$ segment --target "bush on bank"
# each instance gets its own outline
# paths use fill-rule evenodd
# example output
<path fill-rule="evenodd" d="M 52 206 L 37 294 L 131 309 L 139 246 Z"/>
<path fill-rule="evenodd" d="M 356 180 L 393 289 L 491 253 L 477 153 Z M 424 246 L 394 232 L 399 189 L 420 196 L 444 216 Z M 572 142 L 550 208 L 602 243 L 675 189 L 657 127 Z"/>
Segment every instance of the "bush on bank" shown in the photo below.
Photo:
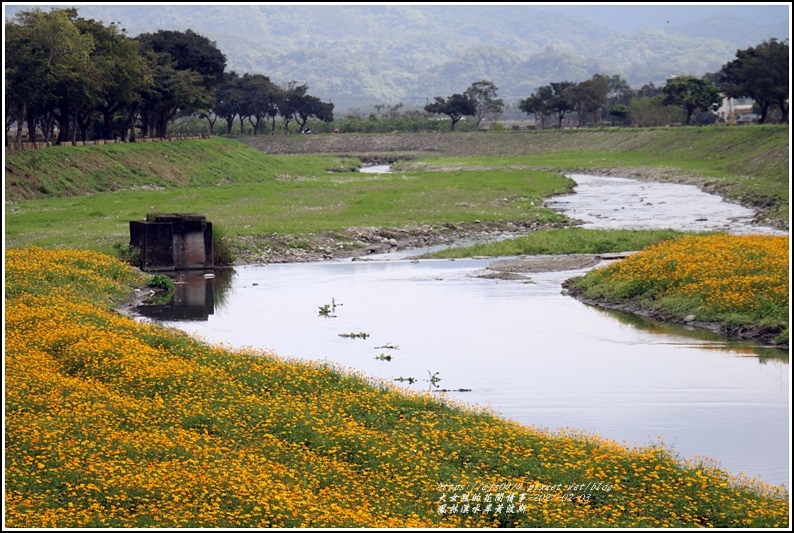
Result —
<path fill-rule="evenodd" d="M 562 527 L 788 527 L 789 506 L 785 490 L 729 475 L 709 463 L 681 461 L 661 445 L 629 449 L 615 443 L 573 431 L 552 432 L 506 422 L 488 413 L 406 391 L 321 363 L 287 361 L 256 349 L 234 350 L 209 345 L 175 331 L 130 319 L 111 310 L 134 285 L 143 284 L 146 276 L 111 257 L 92 252 L 27 248 L 6 251 L 6 463 L 5 520 L 8 527 Z"/>

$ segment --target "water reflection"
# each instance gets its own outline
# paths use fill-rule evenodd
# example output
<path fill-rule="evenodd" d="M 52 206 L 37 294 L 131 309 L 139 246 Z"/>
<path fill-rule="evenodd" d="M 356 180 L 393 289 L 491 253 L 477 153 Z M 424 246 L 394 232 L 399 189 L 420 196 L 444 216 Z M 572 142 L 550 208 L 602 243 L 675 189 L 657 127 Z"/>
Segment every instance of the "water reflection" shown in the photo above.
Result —
<path fill-rule="evenodd" d="M 142 316 L 162 321 L 207 321 L 217 308 L 221 308 L 226 304 L 228 292 L 231 288 L 235 273 L 234 269 L 216 269 L 214 270 L 201 270 L 167 273 L 174 283 L 174 293 L 168 301 L 163 303 L 141 305 L 136 308 L 136 312 Z"/>
<path fill-rule="evenodd" d="M 703 349 L 709 349 L 757 357 L 760 363 L 764 363 L 770 359 L 788 362 L 789 353 L 787 348 L 761 346 L 749 341 L 729 341 L 717 333 L 706 329 L 668 322 L 653 321 L 632 313 L 595 307 L 599 311 L 612 317 L 623 324 L 627 324 L 640 330 L 652 333 L 660 336 L 660 342 L 675 343 L 681 345 L 691 345 Z M 667 341 L 664 339 L 670 337 L 676 339 Z M 691 342 L 686 341 L 691 338 Z"/>

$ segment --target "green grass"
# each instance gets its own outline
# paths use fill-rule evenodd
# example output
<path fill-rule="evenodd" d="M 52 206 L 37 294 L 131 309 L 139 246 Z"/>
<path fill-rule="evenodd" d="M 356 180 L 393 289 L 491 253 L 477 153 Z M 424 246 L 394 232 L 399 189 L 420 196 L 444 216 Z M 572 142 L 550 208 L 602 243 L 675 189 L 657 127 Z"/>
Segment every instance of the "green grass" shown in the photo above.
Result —
<path fill-rule="evenodd" d="M 542 198 L 569 191 L 574 182 L 552 172 L 500 169 L 481 171 L 423 172 L 372 175 L 359 173 L 329 173 L 324 169 L 336 162 L 334 158 L 278 156 L 280 174 L 254 182 L 224 184 L 213 187 L 168 188 L 163 190 L 128 190 L 84 196 L 23 201 L 8 206 L 6 216 L 6 246 L 80 247 L 108 252 L 117 244 L 129 240 L 129 221 L 143 219 L 149 212 L 180 212 L 199 213 L 224 228 L 228 237 L 273 234 L 306 235 L 314 232 L 339 230 L 351 227 L 393 227 L 411 225 L 513 220 L 561 223 L 566 218 L 542 207 Z"/>
<path fill-rule="evenodd" d="M 655 243 L 681 236 L 681 232 L 670 230 L 597 230 L 573 227 L 536 231 L 521 237 L 490 243 L 475 244 L 471 246 L 451 248 L 427 254 L 428 258 L 460 258 L 478 256 L 509 256 L 559 254 L 592 254 L 638 250 Z"/>
<path fill-rule="evenodd" d="M 87 146 L 83 147 L 59 146 L 39 150 L 6 153 L 5 176 L 6 201 L 28 200 L 51 197 L 77 196 L 109 191 L 166 189 L 204 187 L 214 187 L 225 184 L 257 182 L 277 176 L 284 172 L 296 173 L 294 168 L 285 169 L 283 158 L 269 156 L 235 141 L 219 138 L 153 143 L 135 143 Z M 338 169 L 348 169 L 356 164 L 345 158 L 327 158 L 307 156 L 301 158 L 301 170 L 312 174 Z"/>

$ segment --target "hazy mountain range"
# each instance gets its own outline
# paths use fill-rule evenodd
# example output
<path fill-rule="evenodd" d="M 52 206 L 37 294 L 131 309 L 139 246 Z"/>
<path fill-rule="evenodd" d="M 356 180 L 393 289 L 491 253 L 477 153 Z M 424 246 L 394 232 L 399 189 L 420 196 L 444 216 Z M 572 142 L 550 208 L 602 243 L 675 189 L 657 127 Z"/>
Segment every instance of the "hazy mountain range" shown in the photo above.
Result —
<path fill-rule="evenodd" d="M 227 58 L 227 70 L 264 74 L 280 85 L 292 80 L 309 84 L 309 93 L 334 102 L 338 109 L 361 107 L 376 103 L 421 105 L 435 97 L 464 91 L 472 82 L 484 79 L 494 82 L 506 103 L 528 97 L 538 86 L 554 81 L 581 81 L 596 73 L 621 74 L 635 89 L 649 82 L 660 85 L 672 75 L 700 75 L 717 70 L 734 58 L 736 51 L 772 38 L 789 39 L 790 4 L 743 5 L 543 5 L 533 4 L 361 5 L 241 4 L 155 5 L 73 5 L 82 17 L 120 24 L 132 36 L 161 29 L 192 30 L 213 40 Z M 17 11 L 38 7 L 48 11 L 49 5 L 4 5 L 7 20 Z"/>

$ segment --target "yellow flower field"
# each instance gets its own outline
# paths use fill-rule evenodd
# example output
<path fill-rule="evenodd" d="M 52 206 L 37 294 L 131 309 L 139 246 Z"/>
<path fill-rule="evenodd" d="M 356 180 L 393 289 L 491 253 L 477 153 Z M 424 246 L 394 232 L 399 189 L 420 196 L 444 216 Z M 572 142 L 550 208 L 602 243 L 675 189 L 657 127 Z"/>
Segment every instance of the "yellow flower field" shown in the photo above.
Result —
<path fill-rule="evenodd" d="M 731 476 L 708 463 L 681 461 L 661 446 L 632 449 L 577 431 L 549 432 L 501 420 L 495 416 L 394 387 L 326 364 L 289 361 L 255 349 L 236 350 L 210 345 L 168 329 L 134 321 L 111 310 L 145 276 L 110 257 L 92 252 L 33 248 L 7 250 L 5 311 L 6 416 L 5 527 L 23 528 L 152 527 L 788 527 L 789 504 L 786 490 Z"/>
<path fill-rule="evenodd" d="M 779 342 L 788 342 L 789 284 L 789 236 L 737 235 L 716 234 L 704 236 L 688 236 L 661 242 L 606 268 L 592 271 L 571 286 L 589 298 L 603 298 L 612 302 L 631 301 L 652 310 L 661 311 L 680 318 L 691 314 L 698 320 L 719 322 L 724 325 L 727 333 L 737 329 L 759 328 L 780 334 Z"/>

